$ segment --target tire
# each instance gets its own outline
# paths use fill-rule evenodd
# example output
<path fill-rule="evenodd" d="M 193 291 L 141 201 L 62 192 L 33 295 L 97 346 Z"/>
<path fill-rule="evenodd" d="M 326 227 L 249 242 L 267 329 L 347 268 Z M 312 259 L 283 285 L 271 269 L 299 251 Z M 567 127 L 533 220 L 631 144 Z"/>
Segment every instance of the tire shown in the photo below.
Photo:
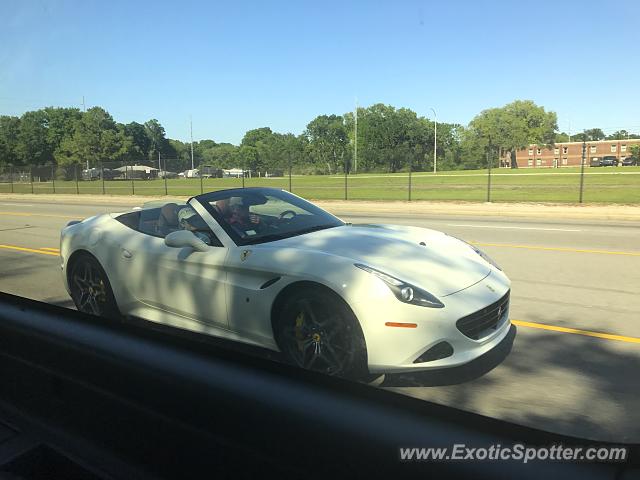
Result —
<path fill-rule="evenodd" d="M 274 335 L 279 348 L 288 362 L 299 367 L 331 375 L 357 380 L 367 381 L 369 377 L 367 362 L 366 344 L 359 324 L 353 313 L 340 297 L 327 291 L 309 288 L 305 288 L 295 292 L 285 301 L 274 322 Z"/>
<path fill-rule="evenodd" d="M 112 290 L 106 274 L 100 264 L 93 256 L 86 254 L 75 260 L 69 272 L 69 282 L 72 299 L 77 309 L 81 312 L 114 320 L 121 320 L 121 316 Z"/>

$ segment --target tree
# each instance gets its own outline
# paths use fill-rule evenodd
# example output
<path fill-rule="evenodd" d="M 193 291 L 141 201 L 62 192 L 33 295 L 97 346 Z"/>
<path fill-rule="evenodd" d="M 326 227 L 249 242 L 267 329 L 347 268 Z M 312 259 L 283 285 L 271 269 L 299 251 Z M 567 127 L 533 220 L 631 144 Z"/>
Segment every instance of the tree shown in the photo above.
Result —
<path fill-rule="evenodd" d="M 578 142 L 582 142 L 589 141 L 589 139 L 587 135 L 583 132 L 581 132 L 579 133 L 575 134 L 572 136 L 572 140 Z"/>
<path fill-rule="evenodd" d="M 149 144 L 148 159 L 152 161 L 157 161 L 158 157 L 158 154 L 166 153 L 168 144 L 165 134 L 165 129 L 156 119 L 152 119 L 144 123 L 146 134 L 149 139 Z"/>
<path fill-rule="evenodd" d="M 605 135 L 601 129 L 599 128 L 592 128 L 584 131 L 584 132 L 586 136 L 586 141 L 600 141 L 605 139 Z"/>
<path fill-rule="evenodd" d="M 167 170 L 176 172 L 185 170 L 191 168 L 191 152 L 190 145 L 191 144 L 172 139 L 168 139 L 168 147 L 165 154 L 163 157 L 162 167 Z"/>
<path fill-rule="evenodd" d="M 606 137 L 607 140 L 619 140 L 636 139 L 640 138 L 640 135 L 635 134 L 631 133 L 626 130 L 622 129 L 617 131 Z"/>
<path fill-rule="evenodd" d="M 148 135 L 145 126 L 136 122 L 130 122 L 124 126 L 124 134 L 131 137 L 133 149 L 132 150 L 132 160 L 138 159 L 140 160 L 149 158 L 149 153 L 151 146 L 151 141 Z"/>
<path fill-rule="evenodd" d="M 238 150 L 238 161 L 241 168 L 256 171 L 259 166 L 259 161 L 257 149 L 256 147 L 248 145 L 241 145 Z"/>
<path fill-rule="evenodd" d="M 406 108 L 397 109 L 390 105 L 376 104 L 366 108 L 358 108 L 358 171 L 384 171 L 395 172 L 401 170 L 422 170 L 433 164 L 434 123 L 423 117 L 418 117 L 416 113 Z M 439 124 L 437 150 L 439 157 L 443 157 L 445 153 L 457 140 L 454 135 L 455 125 Z M 348 153 L 351 154 L 355 143 L 355 121 L 354 114 L 350 112 L 344 115 L 346 127 L 352 140 Z M 454 151 L 449 151 L 449 158 L 453 155 Z"/>
<path fill-rule="evenodd" d="M 53 154 L 47 139 L 46 115 L 43 110 L 25 112 L 20 119 L 20 129 L 18 135 L 18 141 L 15 148 L 19 161 L 24 164 L 41 164 L 50 163 L 53 159 Z"/>
<path fill-rule="evenodd" d="M 249 169 L 253 171 L 261 171 L 269 167 L 273 161 L 273 151 L 272 147 L 274 134 L 269 127 L 261 127 L 263 128 L 254 129 L 247 131 L 241 143 L 239 154 L 239 161 L 243 164 L 243 168 Z"/>
<path fill-rule="evenodd" d="M 277 136 L 276 152 L 278 159 L 278 163 L 272 167 L 281 167 L 287 170 L 303 163 L 304 159 L 305 143 L 305 137 L 301 136 L 296 136 L 290 133 Z"/>
<path fill-rule="evenodd" d="M 241 146 L 247 146 L 256 147 L 258 142 L 263 141 L 269 138 L 273 134 L 272 130 L 268 127 L 263 127 L 261 128 L 253 129 L 246 132 L 241 142 Z"/>
<path fill-rule="evenodd" d="M 477 145 L 486 148 L 497 149 L 498 152 L 510 152 L 512 157 L 512 166 L 517 168 L 517 161 L 515 157 L 515 152 L 531 144 L 536 144 L 542 146 L 549 146 L 554 144 L 557 127 L 557 117 L 555 112 L 546 112 L 544 108 L 529 100 L 517 100 L 503 107 L 484 110 L 469 123 L 469 130 L 477 137 L 473 140 Z"/>
<path fill-rule="evenodd" d="M 115 122 L 109 113 L 100 107 L 93 107 L 82 114 L 80 120 L 75 122 L 74 136 L 65 136 L 56 152 L 57 164 L 87 163 L 91 166 L 95 166 L 100 162 L 104 162 L 120 160 L 133 148 L 133 142 L 126 135 L 124 128 L 119 130 Z M 128 138 L 130 143 L 123 144 Z"/>
<path fill-rule="evenodd" d="M 17 147 L 18 143 L 18 138 L 20 131 L 20 120 L 18 117 L 10 116 L 0 116 L 0 165 L 14 165 L 19 163 L 19 155 Z"/>
<path fill-rule="evenodd" d="M 76 124 L 82 117 L 81 111 L 77 108 L 62 108 L 48 107 L 44 109 L 45 119 L 45 125 L 47 130 L 47 134 L 46 138 L 51 152 L 56 152 L 65 137 L 69 137 L 73 136 Z"/>
<path fill-rule="evenodd" d="M 234 168 L 239 164 L 238 153 L 239 147 L 228 143 L 223 143 L 221 144 L 216 144 L 215 147 L 208 149 L 203 152 L 203 162 L 204 164 L 218 168 Z"/>
<path fill-rule="evenodd" d="M 337 115 L 320 115 L 313 120 L 308 124 L 304 134 L 308 142 L 307 149 L 310 159 L 313 162 L 323 170 L 325 165 L 330 173 L 334 173 L 346 169 L 346 161 L 349 157 L 350 147 L 350 141 L 346 125 L 345 126 L 344 117 Z"/>

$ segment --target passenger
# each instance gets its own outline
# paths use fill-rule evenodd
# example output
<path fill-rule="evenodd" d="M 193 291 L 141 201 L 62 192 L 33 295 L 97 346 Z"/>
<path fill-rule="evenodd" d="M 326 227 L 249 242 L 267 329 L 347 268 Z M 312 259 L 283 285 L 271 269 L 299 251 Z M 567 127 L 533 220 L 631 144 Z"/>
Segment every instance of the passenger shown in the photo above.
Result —
<path fill-rule="evenodd" d="M 211 245 L 211 236 L 206 232 L 210 232 L 209 227 L 193 208 L 187 206 L 179 211 L 177 215 L 178 217 L 180 228 L 190 231 L 199 238 L 204 241 L 207 245 Z"/>
<path fill-rule="evenodd" d="M 165 236 L 172 232 L 180 229 L 178 217 L 178 205 L 174 203 L 166 203 L 161 209 L 157 224 L 157 230 L 160 235 Z"/>

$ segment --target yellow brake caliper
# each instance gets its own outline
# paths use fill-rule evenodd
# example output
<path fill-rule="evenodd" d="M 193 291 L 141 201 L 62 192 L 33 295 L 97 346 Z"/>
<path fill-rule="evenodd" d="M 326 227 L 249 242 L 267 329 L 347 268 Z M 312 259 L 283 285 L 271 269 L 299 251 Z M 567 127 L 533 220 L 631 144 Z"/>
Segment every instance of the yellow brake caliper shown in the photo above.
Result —
<path fill-rule="evenodd" d="M 101 279 L 99 283 L 100 287 L 98 291 L 98 295 L 95 297 L 100 300 L 98 301 L 105 302 L 106 300 L 106 290 L 105 285 L 103 280 L 102 281 Z"/>

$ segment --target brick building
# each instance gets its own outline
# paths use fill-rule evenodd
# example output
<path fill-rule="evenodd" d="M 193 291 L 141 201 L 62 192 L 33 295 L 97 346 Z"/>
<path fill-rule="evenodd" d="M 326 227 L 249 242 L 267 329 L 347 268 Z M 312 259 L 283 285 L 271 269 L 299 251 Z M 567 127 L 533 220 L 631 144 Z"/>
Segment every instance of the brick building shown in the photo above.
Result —
<path fill-rule="evenodd" d="M 580 166 L 582 155 L 583 142 L 567 142 L 557 143 L 550 148 L 533 144 L 516 152 L 517 163 L 519 168 L 556 168 L 570 166 Z M 585 166 L 589 166 L 606 157 L 615 157 L 619 165 L 626 157 L 631 156 L 630 146 L 640 144 L 640 139 L 630 139 L 626 140 L 586 141 Z M 510 161 L 508 156 L 501 158 L 501 166 L 510 167 Z"/>

